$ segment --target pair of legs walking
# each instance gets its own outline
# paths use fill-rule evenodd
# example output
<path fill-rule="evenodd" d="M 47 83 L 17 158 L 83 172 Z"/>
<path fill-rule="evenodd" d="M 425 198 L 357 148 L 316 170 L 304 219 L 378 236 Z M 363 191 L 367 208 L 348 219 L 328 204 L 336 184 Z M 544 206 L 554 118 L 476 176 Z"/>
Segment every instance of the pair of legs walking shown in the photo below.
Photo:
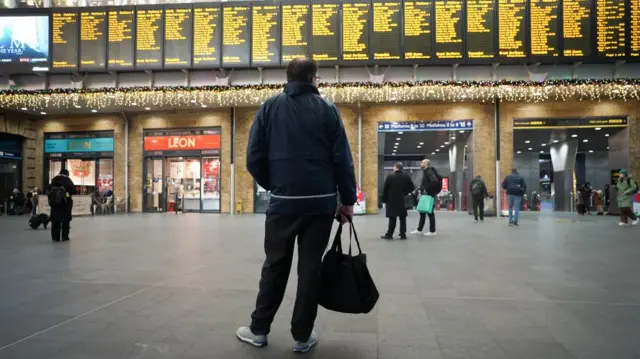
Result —
<path fill-rule="evenodd" d="M 518 225 L 520 214 L 520 209 L 522 197 L 514 195 L 508 195 L 508 205 L 509 225 Z"/>
<path fill-rule="evenodd" d="M 267 215 L 265 227 L 265 240 L 264 244 L 266 257 L 262 270 L 255 310 L 251 316 L 250 332 L 255 336 L 263 337 L 264 342 L 253 342 L 242 336 L 239 329 L 238 335 L 241 339 L 259 346 L 266 344 L 266 337 L 284 296 L 292 264 L 296 237 L 298 241 L 298 283 L 296 297 L 291 324 L 291 332 L 296 344 L 308 342 L 316 335 L 312 333 L 317 314 L 322 258 L 328 243 L 334 219 L 334 215 L 322 216 L 295 216 Z"/>
<path fill-rule="evenodd" d="M 399 235 L 401 239 L 406 239 L 406 217 L 389 217 L 388 228 L 387 232 L 385 236 L 385 237 L 390 238 L 392 238 L 394 231 L 395 233 L 397 219 L 399 218 L 400 224 L 400 226 Z"/>
<path fill-rule="evenodd" d="M 53 241 L 65 241 L 69 240 L 70 226 L 70 221 L 56 222 L 51 222 L 51 235 Z"/>
<path fill-rule="evenodd" d="M 417 232 L 421 233 L 423 231 L 425 224 L 427 215 L 429 218 L 429 233 L 435 233 L 436 231 L 436 225 L 435 214 L 436 213 L 433 212 L 429 213 L 420 213 L 419 223 L 418 225 Z"/>
<path fill-rule="evenodd" d="M 478 221 L 479 218 L 481 222 L 482 221 L 484 220 L 484 199 L 485 198 L 482 197 L 478 198 L 472 198 L 472 204 L 473 208 L 474 220 Z"/>
<path fill-rule="evenodd" d="M 628 224 L 628 219 L 630 219 L 634 222 L 638 220 L 638 218 L 634 213 L 631 207 L 624 207 L 620 208 L 621 214 L 620 213 L 621 223 L 624 224 Z"/>

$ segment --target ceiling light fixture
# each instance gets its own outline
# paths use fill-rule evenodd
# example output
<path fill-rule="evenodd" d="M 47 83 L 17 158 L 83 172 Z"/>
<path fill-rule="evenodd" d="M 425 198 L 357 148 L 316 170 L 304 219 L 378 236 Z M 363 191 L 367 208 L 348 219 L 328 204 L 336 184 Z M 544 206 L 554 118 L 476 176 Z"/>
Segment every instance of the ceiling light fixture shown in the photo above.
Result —
<path fill-rule="evenodd" d="M 438 152 L 441 150 L 439 149 L 434 150 L 437 152 Z"/>
<path fill-rule="evenodd" d="M 606 135 L 605 133 L 605 137 L 609 137 L 611 135 L 607 133 Z"/>
<path fill-rule="evenodd" d="M 541 145 L 542 147 L 546 147 L 548 145 L 546 143 L 542 143 Z"/>
<path fill-rule="evenodd" d="M 553 143 L 558 143 L 559 141 L 558 140 L 554 140 Z"/>
<path fill-rule="evenodd" d="M 396 138 L 397 141 L 400 141 L 402 139 L 400 138 Z"/>
<path fill-rule="evenodd" d="M 584 139 L 583 142 L 586 143 L 590 141 L 588 139 Z"/>
<path fill-rule="evenodd" d="M 74 107 L 79 109 L 80 107 L 81 109 L 81 106 L 76 104 L 75 106 L 74 104 Z"/>
<path fill-rule="evenodd" d="M 599 131 L 603 128 L 598 127 L 594 129 L 597 131 Z"/>
<path fill-rule="evenodd" d="M 27 109 L 28 108 L 24 107 L 20 109 L 23 111 L 27 111 Z"/>
<path fill-rule="evenodd" d="M 418 144 L 417 148 L 421 148 L 423 146 L 419 146 Z"/>
<path fill-rule="evenodd" d="M 439 147 L 443 148 L 446 146 L 442 145 Z"/>
<path fill-rule="evenodd" d="M 589 150 L 589 153 L 593 153 L 594 151 L 593 150 Z"/>
<path fill-rule="evenodd" d="M 449 142 L 448 141 L 443 143 L 446 145 L 449 145 Z"/>
<path fill-rule="evenodd" d="M 419 142 L 419 145 L 424 145 L 424 142 Z"/>
<path fill-rule="evenodd" d="M 431 155 L 435 155 L 435 152 L 432 152 Z"/>
<path fill-rule="evenodd" d="M 46 115 L 46 112 L 40 112 L 41 115 Z"/>
<path fill-rule="evenodd" d="M 517 151 L 517 154 L 521 154 L 521 151 Z"/>
<path fill-rule="evenodd" d="M 526 140 L 525 143 L 525 144 L 529 144 L 531 141 L 530 140 Z"/>
<path fill-rule="evenodd" d="M 398 132 L 398 135 L 402 135 L 404 133 L 402 132 Z"/>
<path fill-rule="evenodd" d="M 462 130 L 460 131 L 458 132 L 460 133 L 464 133 L 466 131 Z"/>
<path fill-rule="evenodd" d="M 576 138 L 579 136 L 576 134 L 572 134 L 571 138 L 572 136 L 572 138 Z"/>
<path fill-rule="evenodd" d="M 452 136 L 451 139 L 454 140 L 457 138 L 454 136 Z"/>
<path fill-rule="evenodd" d="M 149 111 L 151 108 L 147 107 L 145 107 L 145 110 Z"/>
<path fill-rule="evenodd" d="M 544 152 L 545 151 L 540 151 L 540 154 L 543 154 Z"/>
<path fill-rule="evenodd" d="M 97 113 L 97 110 L 96 109 L 92 109 L 91 112 L 93 113 Z"/>
<path fill-rule="evenodd" d="M 607 147 L 607 150 L 611 149 L 609 148 L 611 147 Z"/>
<path fill-rule="evenodd" d="M 398 143 L 394 143 L 394 146 L 398 146 L 400 144 Z"/>
<path fill-rule="evenodd" d="M 532 151 L 534 149 L 532 148 L 528 148 L 529 151 Z"/>

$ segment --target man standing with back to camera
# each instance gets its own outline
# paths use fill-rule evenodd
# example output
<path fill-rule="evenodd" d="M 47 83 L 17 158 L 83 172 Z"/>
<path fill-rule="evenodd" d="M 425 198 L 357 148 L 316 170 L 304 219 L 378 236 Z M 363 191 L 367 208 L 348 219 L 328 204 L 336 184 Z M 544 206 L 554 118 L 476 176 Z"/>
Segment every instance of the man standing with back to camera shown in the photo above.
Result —
<path fill-rule="evenodd" d="M 76 189 L 74 183 L 69 177 L 69 170 L 63 169 L 52 179 L 49 190 L 48 199 L 50 207 L 51 227 L 51 232 L 52 240 L 56 242 L 69 240 L 70 224 L 72 217 L 73 200 L 72 195 L 76 194 Z"/>
<path fill-rule="evenodd" d="M 321 97 L 317 88 L 317 65 L 312 59 L 298 58 L 290 62 L 287 68 L 287 83 L 284 88 L 284 92 L 269 99 L 259 109 L 251 129 L 247 151 L 247 168 L 259 185 L 272 193 L 266 216 L 264 245 L 266 257 L 262 270 L 255 310 L 251 316 L 251 326 L 239 328 L 236 334 L 240 340 L 259 347 L 265 346 L 272 322 L 283 299 L 292 263 L 296 238 L 298 239 L 298 286 L 291 324 L 291 331 L 294 341 L 293 351 L 308 352 L 317 341 L 317 335 L 313 330 L 317 312 L 322 258 L 328 243 L 336 211 L 338 192 L 342 203 L 337 212 L 343 223 L 353 215 L 353 206 L 357 199 L 353 161 L 342 121 L 336 107 Z"/>

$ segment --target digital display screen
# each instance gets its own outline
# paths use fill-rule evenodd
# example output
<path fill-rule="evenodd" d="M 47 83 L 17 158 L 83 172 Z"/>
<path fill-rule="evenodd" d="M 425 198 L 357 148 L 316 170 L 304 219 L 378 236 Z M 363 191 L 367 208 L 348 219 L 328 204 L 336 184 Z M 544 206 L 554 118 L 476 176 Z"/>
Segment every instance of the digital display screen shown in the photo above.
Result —
<path fill-rule="evenodd" d="M 189 5 L 165 5 L 164 44 L 164 69 L 170 69 L 175 68 L 182 69 L 191 67 L 191 47 L 193 39 L 193 26 L 192 7 Z"/>
<path fill-rule="evenodd" d="M 134 41 L 135 17 L 135 11 L 133 7 L 126 8 L 110 8 L 108 14 L 108 70 L 130 70 L 134 69 L 135 44 Z"/>
<path fill-rule="evenodd" d="M 342 59 L 345 63 L 349 63 L 366 61 L 370 60 L 369 35 L 370 2 L 366 1 L 355 1 L 351 0 L 351 2 L 343 2 L 342 7 Z"/>
<path fill-rule="evenodd" d="M 626 32 L 625 9 L 625 1 L 619 0 L 596 0 L 596 12 L 597 44 L 596 42 L 597 56 L 605 58 L 619 58 L 626 56 Z"/>
<path fill-rule="evenodd" d="M 225 3 L 222 8 L 223 13 L 222 65 L 224 67 L 249 67 L 250 63 L 251 39 L 250 26 L 251 8 L 249 3 L 243 4 L 229 4 Z"/>
<path fill-rule="evenodd" d="M 630 37 L 629 41 L 630 55 L 632 58 L 636 58 L 640 57 L 640 0 L 629 0 L 629 23 Z"/>
<path fill-rule="evenodd" d="M 280 66 L 280 32 L 279 5 L 264 5 L 260 3 L 254 3 L 252 7 L 252 57 L 251 64 L 256 67 L 267 66 Z"/>
<path fill-rule="evenodd" d="M 78 71 L 78 40 L 79 32 L 78 13 L 75 11 L 56 10 L 52 12 L 52 38 L 51 67 L 52 71 Z"/>
<path fill-rule="evenodd" d="M 423 1 L 404 1 L 404 27 L 403 31 L 404 41 L 404 54 L 405 62 L 413 64 L 419 63 L 433 58 L 433 0 L 425 0 Z"/>
<path fill-rule="evenodd" d="M 435 56 L 436 60 L 458 60 L 463 58 L 464 48 L 463 33 L 464 29 L 463 24 L 463 0 L 435 0 Z"/>
<path fill-rule="evenodd" d="M 105 8 L 92 8 L 90 9 L 82 9 L 80 12 L 80 70 L 89 71 L 103 71 L 106 69 L 107 25 L 107 13 Z"/>
<path fill-rule="evenodd" d="M 4 15 L 0 16 L 0 30 L 1 34 L 0 41 L 0 68 L 3 73 L 29 73 L 35 71 L 49 71 L 49 56 L 50 32 L 49 15 L 40 15 L 21 16 L 15 15 L 10 16 Z"/>
<path fill-rule="evenodd" d="M 467 49 L 467 57 L 469 60 L 480 59 L 496 59 L 496 53 L 495 38 L 496 30 L 496 0 L 467 0 L 467 19 L 466 23 L 467 35 L 466 41 Z"/>
<path fill-rule="evenodd" d="M 193 18 L 194 24 L 193 29 L 194 33 L 193 44 L 193 68 L 204 68 L 219 67 L 221 63 L 221 7 L 212 5 L 202 5 L 194 4 L 193 11 Z"/>
<path fill-rule="evenodd" d="M 332 3 L 324 2 L 312 4 L 312 58 L 322 64 L 331 64 L 337 62 L 340 54 L 339 17 L 339 2 Z"/>
<path fill-rule="evenodd" d="M 373 20 L 371 46 L 373 60 L 380 62 L 400 62 L 402 59 L 402 52 L 401 41 L 402 31 L 401 27 L 402 21 L 402 5 L 401 1 L 374 0 L 373 5 Z"/>
<path fill-rule="evenodd" d="M 163 8 L 158 6 L 151 7 L 136 7 L 136 69 L 162 69 L 163 35 L 164 33 Z"/>
<path fill-rule="evenodd" d="M 499 56 L 504 59 L 522 59 L 526 58 L 526 20 L 527 0 L 498 0 L 498 35 Z"/>
<path fill-rule="evenodd" d="M 281 49 L 282 53 L 281 62 L 284 66 L 293 59 L 301 57 L 305 57 L 309 56 L 309 45 L 311 13 L 311 8 L 308 2 L 302 3 L 282 3 L 282 32 L 281 37 L 282 45 Z"/>
<path fill-rule="evenodd" d="M 560 55 L 559 40 L 559 2 L 556 0 L 530 0 L 530 53 L 532 57 L 557 57 Z"/>
<path fill-rule="evenodd" d="M 570 58 L 573 57 L 588 57 L 592 55 L 591 33 L 592 23 L 591 17 L 592 9 L 592 0 L 563 0 L 563 56 Z"/>

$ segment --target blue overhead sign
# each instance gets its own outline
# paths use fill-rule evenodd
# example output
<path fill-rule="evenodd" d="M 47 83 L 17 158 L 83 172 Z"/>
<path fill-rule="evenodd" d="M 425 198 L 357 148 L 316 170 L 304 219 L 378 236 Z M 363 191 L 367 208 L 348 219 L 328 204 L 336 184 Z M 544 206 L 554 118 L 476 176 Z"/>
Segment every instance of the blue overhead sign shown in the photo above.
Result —
<path fill-rule="evenodd" d="M 473 120 L 442 120 L 440 121 L 420 121 L 398 122 L 378 122 L 378 131 L 381 132 L 416 131 L 444 131 L 467 130 L 473 130 Z"/>
<path fill-rule="evenodd" d="M 21 157 L 19 153 L 14 152 L 0 151 L 0 158 L 20 159 L 21 159 Z"/>
<path fill-rule="evenodd" d="M 62 153 L 73 152 L 77 153 L 82 152 L 114 152 L 114 142 L 113 138 L 86 138 L 84 139 L 46 139 L 44 145 L 44 153 Z"/>

